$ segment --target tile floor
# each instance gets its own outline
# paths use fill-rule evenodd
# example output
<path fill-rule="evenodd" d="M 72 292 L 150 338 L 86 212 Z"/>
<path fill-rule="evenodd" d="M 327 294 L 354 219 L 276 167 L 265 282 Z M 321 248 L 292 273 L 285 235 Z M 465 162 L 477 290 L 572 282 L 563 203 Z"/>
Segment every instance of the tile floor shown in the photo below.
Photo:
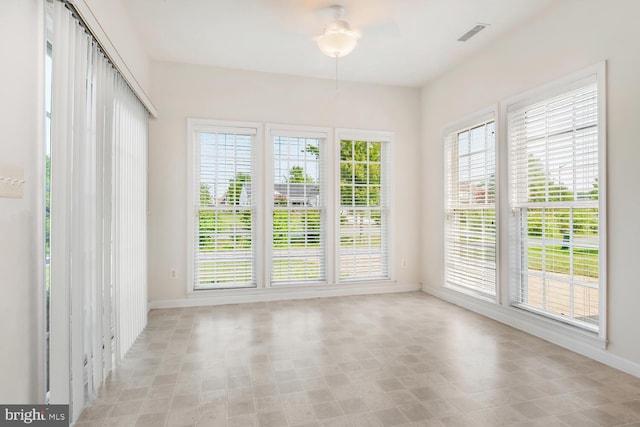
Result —
<path fill-rule="evenodd" d="M 124 364 L 101 389 L 98 399 L 82 413 L 76 426 L 204 426 L 227 427 L 252 426 L 272 427 L 303 426 L 471 426 L 640 426 L 640 380 L 566 350 L 417 291 L 413 293 L 360 296 L 151 311 L 148 326 L 129 353 Z"/>

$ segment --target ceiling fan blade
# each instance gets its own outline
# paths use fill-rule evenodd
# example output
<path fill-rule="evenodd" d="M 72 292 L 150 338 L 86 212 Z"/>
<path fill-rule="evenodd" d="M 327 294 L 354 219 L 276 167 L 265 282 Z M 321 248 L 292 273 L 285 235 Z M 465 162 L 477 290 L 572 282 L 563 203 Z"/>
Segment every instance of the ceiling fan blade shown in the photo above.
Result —
<path fill-rule="evenodd" d="M 361 27 L 361 32 L 368 37 L 392 38 L 399 37 L 401 33 L 399 26 L 395 21 L 390 20 L 386 20 L 369 25 Z"/>
<path fill-rule="evenodd" d="M 291 34 L 304 35 L 311 37 L 320 35 L 328 25 L 336 20 L 336 6 L 343 7 L 340 19 L 348 23 L 352 30 L 359 32 L 364 37 L 372 36 L 376 38 L 393 37 L 399 36 L 400 30 L 395 20 L 397 5 L 394 5 L 394 1 L 384 0 L 262 0 L 267 3 L 268 7 L 286 13 L 273 14 L 281 23 L 282 29 Z M 408 0 L 394 0 L 398 1 L 410 1 Z"/>

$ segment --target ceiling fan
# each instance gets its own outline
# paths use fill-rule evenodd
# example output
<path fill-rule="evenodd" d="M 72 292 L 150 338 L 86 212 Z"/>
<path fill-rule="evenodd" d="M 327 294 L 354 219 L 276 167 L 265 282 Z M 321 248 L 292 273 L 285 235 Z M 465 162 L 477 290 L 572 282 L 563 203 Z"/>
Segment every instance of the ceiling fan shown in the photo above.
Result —
<path fill-rule="evenodd" d="M 361 36 L 360 32 L 352 29 L 347 21 L 343 19 L 345 11 L 344 7 L 339 5 L 332 5 L 327 8 L 333 11 L 334 17 L 334 21 L 325 27 L 323 34 L 315 38 L 319 48 L 325 55 L 336 58 L 345 56 L 352 52 Z"/>

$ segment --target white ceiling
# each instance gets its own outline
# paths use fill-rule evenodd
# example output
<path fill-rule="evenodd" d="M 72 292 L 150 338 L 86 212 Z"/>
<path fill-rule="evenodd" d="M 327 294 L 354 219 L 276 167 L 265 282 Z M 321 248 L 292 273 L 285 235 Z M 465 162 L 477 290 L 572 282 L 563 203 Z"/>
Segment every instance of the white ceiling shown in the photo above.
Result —
<path fill-rule="evenodd" d="M 339 79 L 403 86 L 418 87 L 530 20 L 535 18 L 563 0 L 124 0 L 134 26 L 138 31 L 152 59 L 285 74 L 334 79 L 335 61 L 320 52 L 313 40 L 333 18 L 327 6 L 338 3 L 345 7 L 344 19 L 363 34 L 358 46 L 350 55 L 339 59 Z M 458 38 L 478 23 L 487 23 L 491 25 L 466 42 L 457 42 Z"/>

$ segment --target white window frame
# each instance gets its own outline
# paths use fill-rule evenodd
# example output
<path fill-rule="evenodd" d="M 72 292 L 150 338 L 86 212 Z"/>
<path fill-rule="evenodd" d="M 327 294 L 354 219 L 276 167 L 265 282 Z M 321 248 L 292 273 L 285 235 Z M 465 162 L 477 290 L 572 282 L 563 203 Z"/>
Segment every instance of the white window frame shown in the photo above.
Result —
<path fill-rule="evenodd" d="M 606 63 L 602 62 L 558 80 L 510 99 L 501 104 L 501 116 L 504 124 L 500 131 L 506 136 L 507 167 L 509 182 L 506 188 L 508 196 L 509 208 L 512 214 L 509 222 L 510 236 L 510 247 L 508 265 L 508 278 L 520 274 L 520 261 L 517 250 L 520 246 L 519 233 L 516 217 L 512 208 L 513 194 L 512 181 L 514 172 L 511 160 L 513 154 L 509 134 L 508 115 L 510 111 L 545 100 L 570 91 L 583 85 L 586 80 L 595 77 L 598 94 L 598 162 L 599 201 L 598 201 L 599 219 L 599 293 L 598 297 L 599 323 L 597 330 L 583 327 L 558 316 L 521 305 L 516 300 L 517 292 L 511 287 L 505 289 L 506 299 L 511 306 L 560 322 L 578 330 L 593 333 L 606 342 L 607 330 L 607 263 L 607 248 L 606 244 L 607 234 L 606 202 L 607 198 L 606 163 Z"/>
<path fill-rule="evenodd" d="M 500 193 L 499 134 L 498 106 L 494 105 L 446 125 L 443 130 L 443 163 L 444 167 L 443 210 L 443 239 L 444 247 L 442 285 L 447 288 L 495 303 L 499 302 L 500 290 L 500 236 Z M 449 223 L 447 216 L 448 194 L 448 187 L 450 176 L 448 168 L 448 141 L 452 134 L 456 134 L 490 122 L 494 121 L 494 156 L 495 168 L 494 172 L 495 188 L 494 202 L 495 218 L 495 294 L 486 293 L 462 286 L 448 285 L 447 252 L 448 243 L 447 239 Z"/>
<path fill-rule="evenodd" d="M 263 202 L 264 193 L 263 180 L 258 179 L 264 175 L 262 171 L 263 146 L 262 141 L 263 127 L 261 123 L 250 122 L 228 121 L 188 118 L 187 123 L 187 190 L 187 217 L 186 221 L 187 247 L 186 285 L 188 294 L 192 294 L 242 289 L 241 287 L 233 288 L 207 289 L 195 289 L 194 276 L 194 253 L 195 235 L 194 231 L 195 223 L 194 206 L 195 200 L 195 188 L 199 188 L 199 165 L 200 159 L 198 133 L 203 132 L 219 133 L 245 131 L 254 133 L 254 142 L 252 188 L 255 188 L 255 221 L 253 233 L 253 252 L 255 285 L 244 289 L 254 289 L 260 285 L 264 267 L 261 254 L 264 243 L 264 229 L 263 218 L 260 212 Z"/>
<path fill-rule="evenodd" d="M 329 166 L 333 161 L 330 151 L 333 144 L 330 128 L 308 126 L 268 124 L 265 127 L 265 138 L 264 157 L 258 160 L 265 163 L 264 169 L 265 173 L 264 185 L 265 197 L 264 210 L 265 237 L 263 258 L 265 258 L 264 281 L 265 287 L 275 287 L 279 288 L 297 286 L 325 285 L 334 281 L 331 272 L 332 259 L 329 258 L 329 248 L 333 247 L 333 226 L 332 216 L 333 207 L 329 195 L 335 183 L 330 179 Z M 324 259 L 324 266 L 323 279 L 316 281 L 285 281 L 274 283 L 272 276 L 272 266 L 274 257 L 273 250 L 273 215 L 274 209 L 273 198 L 266 196 L 272 194 L 274 186 L 274 144 L 277 136 L 284 136 L 317 138 L 322 140 L 321 145 L 319 162 L 320 174 L 320 209 L 324 211 L 324 216 L 321 212 L 321 229 L 322 255 Z"/>
<path fill-rule="evenodd" d="M 393 163 L 392 157 L 394 133 L 387 131 L 372 131 L 353 129 L 345 129 L 339 128 L 335 130 L 333 159 L 335 159 L 332 163 L 334 167 L 335 193 L 333 203 L 335 207 L 334 218 L 335 229 L 334 236 L 335 259 L 334 266 L 335 283 L 348 284 L 374 282 L 394 282 L 395 274 L 392 261 L 394 252 L 393 243 L 394 230 L 393 225 L 393 195 L 391 182 Z M 387 273 L 386 277 L 373 278 L 341 278 L 340 271 L 340 169 L 340 144 L 342 140 L 362 140 L 379 142 L 383 143 L 381 153 L 382 158 L 381 167 L 381 191 L 385 196 L 386 204 L 379 207 L 386 211 L 386 239 L 384 243 L 386 247 L 386 265 Z"/>
<path fill-rule="evenodd" d="M 186 172 L 187 188 L 186 207 L 187 261 L 185 275 L 187 296 L 192 297 L 206 297 L 218 292 L 229 295 L 239 295 L 252 289 L 283 288 L 329 285 L 362 285 L 394 282 L 393 247 L 394 243 L 393 198 L 391 183 L 393 172 L 392 148 L 394 136 L 392 132 L 332 128 L 311 126 L 275 124 L 268 123 L 187 118 L 187 147 L 188 153 Z M 197 138 L 198 132 L 231 132 L 250 128 L 255 134 L 254 159 L 252 187 L 255 191 L 254 257 L 256 285 L 251 287 L 234 287 L 215 289 L 194 289 L 194 264 L 195 218 L 193 214 L 195 193 L 194 186 L 199 186 L 199 176 L 195 175 L 199 167 L 199 142 Z M 267 196 L 273 189 L 273 133 L 295 136 L 313 135 L 325 138 L 325 153 L 321 154 L 325 164 L 322 168 L 325 175 L 326 220 L 324 225 L 325 239 L 324 251 L 325 259 L 325 279 L 317 282 L 281 282 L 272 286 L 271 282 L 273 198 Z M 381 190 L 386 196 L 386 261 L 387 277 L 371 278 L 340 278 L 339 252 L 340 188 L 340 139 L 356 139 L 383 142 L 383 155 L 382 172 L 384 177 Z"/>

